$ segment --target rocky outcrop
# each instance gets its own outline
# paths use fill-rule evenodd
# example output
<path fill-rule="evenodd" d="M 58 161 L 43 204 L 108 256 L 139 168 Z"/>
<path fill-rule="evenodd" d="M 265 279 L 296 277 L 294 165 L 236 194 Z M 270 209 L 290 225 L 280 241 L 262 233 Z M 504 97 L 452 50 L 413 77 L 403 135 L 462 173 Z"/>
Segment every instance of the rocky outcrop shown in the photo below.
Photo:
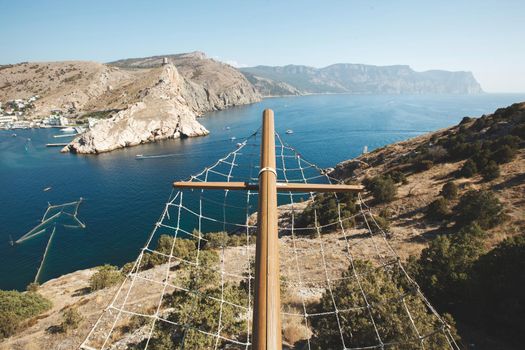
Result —
<path fill-rule="evenodd" d="M 209 133 L 196 119 L 197 115 L 183 95 L 194 87 L 185 78 L 181 77 L 174 65 L 167 65 L 158 69 L 159 73 L 158 80 L 154 85 L 141 90 L 142 98 L 125 109 L 121 110 L 109 119 L 101 121 L 90 130 L 72 141 L 69 145 L 63 148 L 62 152 L 89 153 L 97 153 L 106 152 L 116 149 L 169 138 L 202 136 Z"/>
<path fill-rule="evenodd" d="M 399 94 L 414 94 L 437 93 L 462 94 L 474 94 L 483 92 L 479 84 L 474 77 L 471 72 L 454 72 L 439 70 L 416 72 L 406 65 L 380 66 L 357 64 L 336 64 L 321 68 L 297 65 L 277 66 L 259 66 L 240 69 L 253 84 L 252 76 L 271 81 L 274 87 L 278 83 L 284 83 L 294 88 L 301 94 L 317 93 Z M 266 84 L 262 84 L 260 92 L 266 96 L 269 92 Z M 290 94 L 284 89 L 283 94 Z"/>

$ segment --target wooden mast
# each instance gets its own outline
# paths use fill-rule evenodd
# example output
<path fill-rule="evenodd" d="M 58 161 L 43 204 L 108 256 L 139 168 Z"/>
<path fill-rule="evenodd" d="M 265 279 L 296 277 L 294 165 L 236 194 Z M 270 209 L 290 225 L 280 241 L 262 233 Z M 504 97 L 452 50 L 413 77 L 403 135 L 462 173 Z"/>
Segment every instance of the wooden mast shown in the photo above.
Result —
<path fill-rule="evenodd" d="M 263 350 L 282 350 L 281 321 L 280 282 L 280 259 L 279 254 L 277 196 L 277 191 L 290 192 L 359 192 L 363 190 L 363 185 L 340 185 L 297 183 L 278 183 L 276 169 L 274 118 L 273 110 L 267 109 L 263 111 L 263 119 L 260 168 L 258 183 L 236 182 L 174 182 L 173 187 L 178 188 L 221 190 L 255 190 L 259 191 L 258 216 L 258 231 L 256 245 L 255 278 L 255 298 L 253 314 L 253 338 L 252 349 Z"/>
<path fill-rule="evenodd" d="M 259 180 L 258 231 L 256 245 L 255 278 L 255 293 L 253 327 L 253 344 L 252 349 L 262 350 L 273 349 L 277 350 L 282 348 L 281 330 L 279 254 L 279 246 L 277 224 L 277 198 L 274 117 L 273 111 L 268 109 L 263 112 L 263 121 Z"/>

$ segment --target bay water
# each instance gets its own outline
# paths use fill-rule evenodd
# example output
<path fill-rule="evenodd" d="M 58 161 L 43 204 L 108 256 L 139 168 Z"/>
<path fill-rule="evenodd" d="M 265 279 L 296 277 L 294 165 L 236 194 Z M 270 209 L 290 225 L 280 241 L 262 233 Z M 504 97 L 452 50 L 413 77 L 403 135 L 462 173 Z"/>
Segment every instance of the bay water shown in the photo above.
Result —
<path fill-rule="evenodd" d="M 188 178 L 235 148 L 238 140 L 251 134 L 260 126 L 262 111 L 266 108 L 274 109 L 276 119 L 276 129 L 288 144 L 298 149 L 303 157 L 323 167 L 332 167 L 341 161 L 358 156 L 366 145 L 369 150 L 456 124 L 465 116 L 479 116 L 516 102 L 525 101 L 525 94 L 484 94 L 467 96 L 436 95 L 317 95 L 266 99 L 259 103 L 207 114 L 199 121 L 210 130 L 210 135 L 205 137 L 171 140 L 128 148 L 100 155 L 59 154 L 59 148 L 46 148 L 45 143 L 66 142 L 67 138 L 52 138 L 61 133 L 58 129 L 0 130 L 0 289 L 22 289 L 33 280 L 50 234 L 45 233 L 21 244 L 12 246 L 10 240 L 15 240 L 38 224 L 49 203 L 58 204 L 83 199 L 78 216 L 88 226 L 84 229 L 65 228 L 59 225 L 41 274 L 43 281 L 77 270 L 107 263 L 119 265 L 135 259 L 163 209 L 170 194 L 172 181 Z M 136 159 L 136 154 L 151 155 L 171 155 L 165 158 Z M 285 134 L 288 129 L 293 130 L 293 134 Z"/>

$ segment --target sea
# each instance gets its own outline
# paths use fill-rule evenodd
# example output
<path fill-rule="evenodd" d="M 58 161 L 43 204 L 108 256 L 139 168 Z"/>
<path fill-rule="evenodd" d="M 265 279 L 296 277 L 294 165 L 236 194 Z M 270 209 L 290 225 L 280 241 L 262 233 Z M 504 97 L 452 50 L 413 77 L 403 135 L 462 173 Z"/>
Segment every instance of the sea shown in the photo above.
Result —
<path fill-rule="evenodd" d="M 0 289 L 23 289 L 35 278 L 49 238 L 49 233 L 43 233 L 20 244 L 11 244 L 39 223 L 49 203 L 59 204 L 83 199 L 77 217 L 87 225 L 83 230 L 58 226 L 40 276 L 42 282 L 74 271 L 108 263 L 119 266 L 135 259 L 160 215 L 172 191 L 172 182 L 197 173 L 237 147 L 237 142 L 250 135 L 260 127 L 262 111 L 268 107 L 275 111 L 276 131 L 305 158 L 324 168 L 335 166 L 338 162 L 359 156 L 366 145 L 369 151 L 393 143 L 456 124 L 465 116 L 480 116 L 517 102 L 525 101 L 525 94 L 482 94 L 461 96 L 455 95 L 316 95 L 265 99 L 261 102 L 207 114 L 199 120 L 210 132 L 209 136 L 164 141 L 124 149 L 98 155 L 61 154 L 58 148 L 45 147 L 47 143 L 66 142 L 67 138 L 54 138 L 61 130 L 54 129 L 0 130 Z M 169 157 L 136 159 L 140 155 L 169 155 Z M 290 135 L 285 130 L 294 130 Z"/>

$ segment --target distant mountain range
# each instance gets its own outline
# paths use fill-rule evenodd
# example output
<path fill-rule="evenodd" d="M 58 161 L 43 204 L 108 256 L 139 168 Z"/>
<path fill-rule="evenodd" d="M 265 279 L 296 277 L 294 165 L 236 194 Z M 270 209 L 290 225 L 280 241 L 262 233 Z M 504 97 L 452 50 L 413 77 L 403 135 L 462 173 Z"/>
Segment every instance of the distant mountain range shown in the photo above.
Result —
<path fill-rule="evenodd" d="M 388 94 L 417 94 L 438 93 L 461 94 L 476 94 L 484 92 L 471 72 L 461 71 L 455 72 L 440 70 L 431 70 L 418 73 L 406 65 L 378 66 L 359 64 L 335 64 L 322 68 L 318 68 L 300 65 L 272 66 L 259 66 L 239 69 L 263 96 L 293 95 L 323 93 Z"/>

